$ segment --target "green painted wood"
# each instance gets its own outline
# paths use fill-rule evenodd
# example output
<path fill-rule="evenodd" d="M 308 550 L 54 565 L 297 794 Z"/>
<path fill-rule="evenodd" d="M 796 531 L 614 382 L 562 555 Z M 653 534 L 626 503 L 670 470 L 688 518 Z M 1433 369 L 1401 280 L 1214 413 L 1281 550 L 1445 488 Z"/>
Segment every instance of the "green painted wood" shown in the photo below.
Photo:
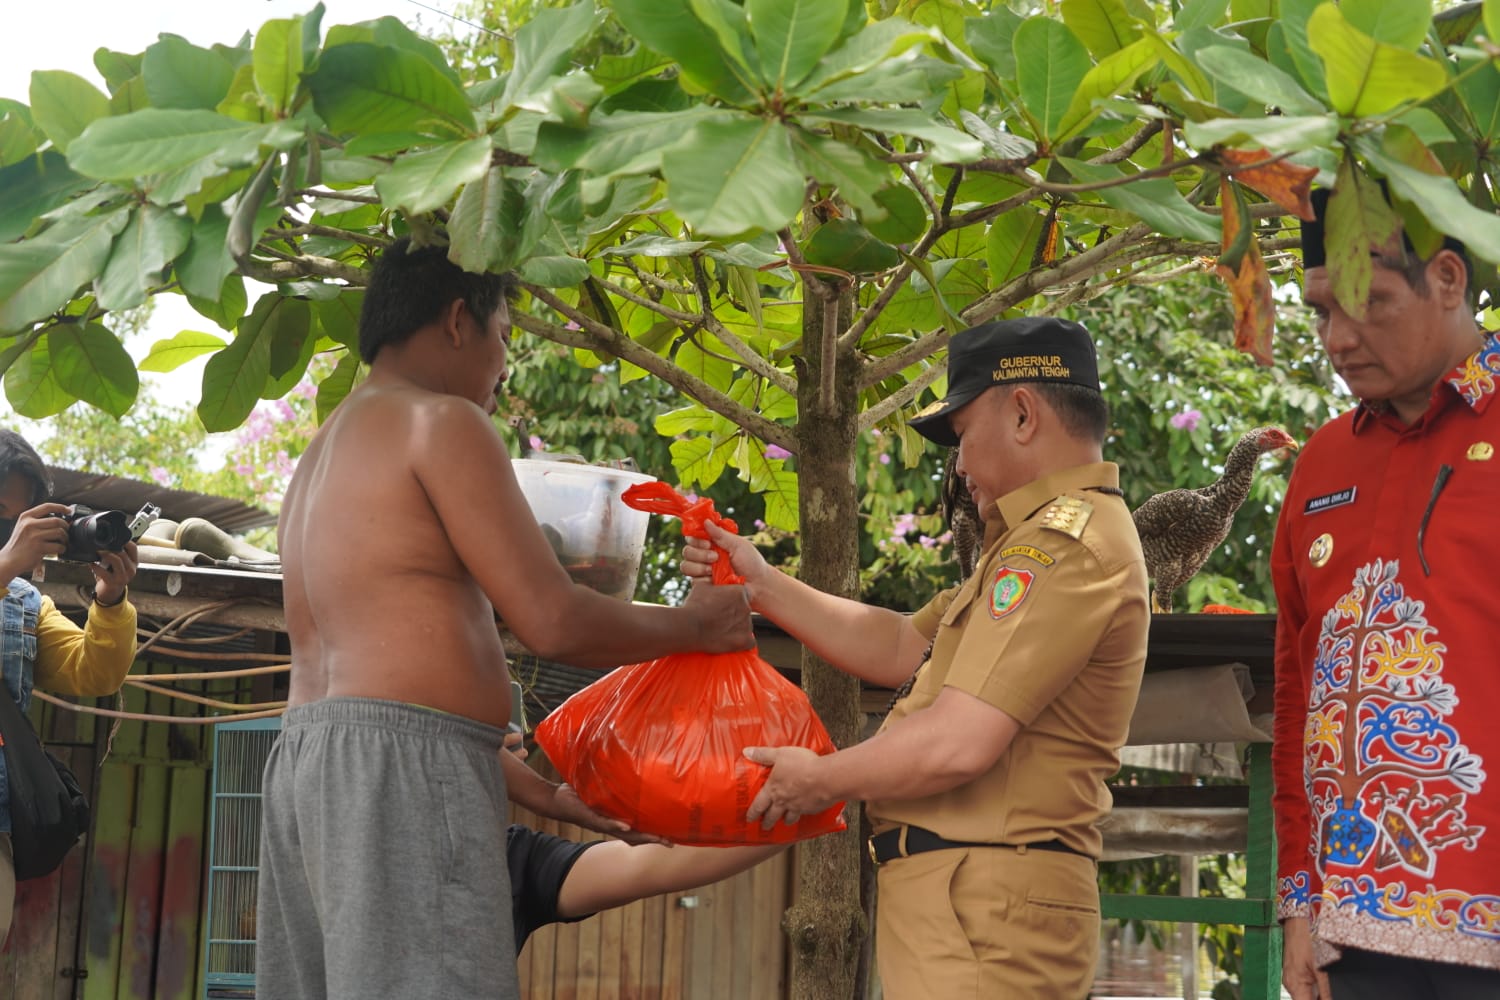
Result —
<path fill-rule="evenodd" d="M 1281 931 L 1275 915 L 1276 849 L 1271 799 L 1273 790 L 1270 744 L 1253 744 L 1250 749 L 1249 774 L 1251 792 L 1249 810 L 1249 839 L 1247 858 L 1246 895 L 1266 901 L 1269 912 L 1264 920 L 1246 925 L 1242 973 L 1242 1000 L 1277 1000 L 1281 994 Z"/>
<path fill-rule="evenodd" d="M 87 978 L 82 979 L 82 1000 L 116 1000 L 120 960 L 131 827 L 136 799 L 137 766 L 106 761 L 101 770 L 95 805 L 94 830 L 91 847 L 91 862 L 86 885 L 84 925 Z"/>
<path fill-rule="evenodd" d="M 172 767 L 168 780 L 170 798 L 165 841 L 160 927 L 156 951 L 154 1000 L 190 1000 L 199 995 L 197 959 L 201 946 L 199 914 L 205 864 L 205 823 L 208 782 L 207 768 Z"/>
<path fill-rule="evenodd" d="M 160 926 L 160 911 L 169 783 L 166 766 L 167 726 L 157 723 L 145 726 L 144 754 L 158 763 L 142 765 L 138 773 L 134 822 L 129 845 L 125 908 L 121 931 L 124 945 L 120 961 L 117 1000 L 153 1000 L 156 944 Z M 168 708 L 166 696 L 152 695 L 147 699 L 147 712 L 162 715 Z"/>

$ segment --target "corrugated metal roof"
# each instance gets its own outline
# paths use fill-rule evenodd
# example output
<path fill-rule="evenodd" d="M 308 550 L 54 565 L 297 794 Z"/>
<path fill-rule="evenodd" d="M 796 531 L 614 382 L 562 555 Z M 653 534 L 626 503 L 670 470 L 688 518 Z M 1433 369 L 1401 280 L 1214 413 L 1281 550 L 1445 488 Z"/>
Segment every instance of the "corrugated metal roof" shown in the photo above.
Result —
<path fill-rule="evenodd" d="M 236 500 L 166 487 L 129 478 L 84 472 L 48 465 L 48 470 L 54 481 L 54 496 L 61 502 L 83 504 L 97 510 L 113 509 L 132 514 L 148 501 L 162 508 L 162 517 L 179 522 L 190 517 L 204 518 L 230 534 L 276 523 L 276 515 L 257 507 Z"/>

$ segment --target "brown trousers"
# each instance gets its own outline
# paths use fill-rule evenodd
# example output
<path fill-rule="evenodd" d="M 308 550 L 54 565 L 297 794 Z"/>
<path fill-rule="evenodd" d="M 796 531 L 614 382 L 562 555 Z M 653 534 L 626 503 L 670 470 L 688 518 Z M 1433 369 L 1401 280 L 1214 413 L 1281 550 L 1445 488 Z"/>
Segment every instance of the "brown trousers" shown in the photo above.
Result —
<path fill-rule="evenodd" d="M 995 847 L 938 850 L 881 864 L 878 874 L 876 958 L 885 998 L 893 1000 L 1076 1000 L 1086 997 L 1094 980 L 1098 956 L 1100 923 L 1096 865 L 1089 858 L 1067 853 Z"/>

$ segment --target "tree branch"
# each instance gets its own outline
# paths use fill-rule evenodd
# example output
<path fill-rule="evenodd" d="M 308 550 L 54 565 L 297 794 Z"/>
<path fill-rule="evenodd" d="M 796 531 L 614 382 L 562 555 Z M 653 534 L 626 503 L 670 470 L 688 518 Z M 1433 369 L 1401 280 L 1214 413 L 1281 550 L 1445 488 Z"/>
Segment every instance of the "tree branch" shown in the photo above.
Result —
<path fill-rule="evenodd" d="M 544 288 L 520 282 L 521 286 L 535 298 L 578 325 L 583 333 L 572 333 L 524 313 L 513 313 L 513 321 L 524 330 L 565 346 L 603 352 L 648 371 L 676 389 L 764 441 L 792 450 L 795 445 L 793 433 L 789 428 L 766 419 L 685 370 L 563 302 Z"/>
<path fill-rule="evenodd" d="M 1017 170 L 1010 160 L 982 160 L 969 165 L 970 169 L 1021 176 L 1025 176 L 1034 191 L 1052 194 L 1066 195 L 1084 193 L 1121 186 L 1145 179 L 1168 176 L 1182 169 L 1213 164 L 1213 160 L 1207 156 L 1196 156 L 1185 160 L 1175 161 L 1127 175 L 1102 181 L 1067 184 L 1062 184 L 1028 176 L 1025 170 Z"/>
<path fill-rule="evenodd" d="M 268 237 L 279 239 L 288 237 L 309 236 L 319 236 L 340 239 L 383 250 L 390 245 L 390 241 L 383 238 L 315 224 L 306 224 L 269 231 Z"/>
<path fill-rule="evenodd" d="M 894 392 L 862 412 L 858 419 L 858 428 L 861 433 L 876 425 L 890 415 L 910 403 L 924 390 L 945 373 L 946 367 L 934 365 L 929 368 Z"/>
<path fill-rule="evenodd" d="M 319 276 L 337 279 L 355 287 L 363 287 L 368 284 L 369 276 L 367 271 L 332 259 L 308 255 L 287 255 L 284 259 L 274 262 L 263 262 L 252 258 L 240 261 L 236 268 L 242 275 L 264 283 L 271 284 L 313 276 Z"/>
<path fill-rule="evenodd" d="M 796 385 L 793 378 L 770 363 L 724 325 L 713 312 L 711 292 L 706 271 L 699 256 L 693 254 L 692 261 L 697 294 L 703 309 L 701 320 L 704 326 L 741 359 L 750 371 L 791 395 L 796 396 Z"/>
<path fill-rule="evenodd" d="M 361 204 L 380 205 L 381 201 L 378 196 L 359 194 L 348 191 L 338 191 L 329 189 L 308 188 L 296 190 L 295 195 L 337 200 Z"/>
<path fill-rule="evenodd" d="M 1141 148 L 1153 137 L 1162 131 L 1164 122 L 1160 119 L 1154 119 L 1139 131 L 1117 147 L 1089 160 L 1090 164 L 1114 164 L 1126 160 Z"/>

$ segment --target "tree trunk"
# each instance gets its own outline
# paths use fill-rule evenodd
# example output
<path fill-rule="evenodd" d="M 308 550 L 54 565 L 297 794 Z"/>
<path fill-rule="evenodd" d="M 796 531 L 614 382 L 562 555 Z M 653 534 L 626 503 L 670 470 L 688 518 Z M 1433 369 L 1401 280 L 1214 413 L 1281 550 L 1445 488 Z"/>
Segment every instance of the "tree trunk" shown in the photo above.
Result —
<path fill-rule="evenodd" d="M 823 337 L 835 337 L 843 324 L 832 310 L 825 314 L 812 294 L 804 311 L 804 344 L 808 367 L 799 380 L 798 460 L 802 580 L 821 590 L 846 597 L 858 597 L 858 498 L 854 469 L 858 402 L 849 358 L 840 359 L 831 378 L 823 377 Z M 849 830 L 803 843 L 797 898 L 785 914 L 783 926 L 790 938 L 793 961 L 791 994 L 794 1000 L 849 1000 L 856 995 L 859 958 L 868 930 L 860 899 L 859 803 L 849 803 Z M 803 686 L 836 745 L 843 748 L 859 740 L 864 719 L 859 706 L 859 682 L 804 650 L 802 662 Z"/>

